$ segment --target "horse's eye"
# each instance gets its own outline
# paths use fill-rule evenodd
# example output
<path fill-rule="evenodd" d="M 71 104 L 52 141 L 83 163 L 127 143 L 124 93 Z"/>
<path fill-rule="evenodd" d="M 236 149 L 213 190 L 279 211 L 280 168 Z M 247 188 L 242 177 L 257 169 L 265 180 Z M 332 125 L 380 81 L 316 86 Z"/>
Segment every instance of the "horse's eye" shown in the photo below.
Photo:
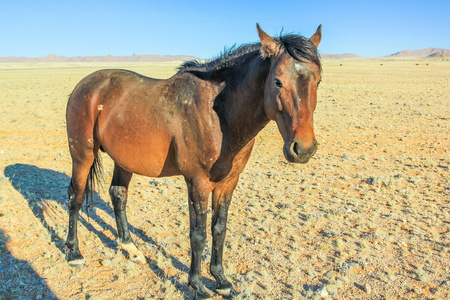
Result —
<path fill-rule="evenodd" d="M 280 88 L 283 87 L 283 83 L 277 78 L 274 79 L 274 80 L 276 87 Z"/>

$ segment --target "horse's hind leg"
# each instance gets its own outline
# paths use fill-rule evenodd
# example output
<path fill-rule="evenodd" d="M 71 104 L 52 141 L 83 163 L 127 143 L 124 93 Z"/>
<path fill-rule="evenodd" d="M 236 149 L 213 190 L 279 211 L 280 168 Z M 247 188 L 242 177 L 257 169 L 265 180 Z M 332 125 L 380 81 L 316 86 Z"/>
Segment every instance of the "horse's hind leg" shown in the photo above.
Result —
<path fill-rule="evenodd" d="M 77 235 L 77 226 L 79 213 L 85 198 L 85 191 L 87 180 L 90 170 L 90 169 L 94 162 L 95 155 L 91 152 L 91 154 L 83 155 L 83 159 L 76 159 L 72 158 L 72 176 L 70 185 L 68 189 L 69 203 L 68 201 L 69 217 L 69 226 L 68 235 L 66 241 L 66 245 L 69 251 L 67 255 L 67 259 L 70 265 L 76 267 L 84 264 L 84 259 L 79 250 Z"/>
<path fill-rule="evenodd" d="M 109 191 L 113 205 L 118 233 L 118 246 L 128 252 L 130 259 L 136 263 L 145 264 L 146 260 L 145 256 L 139 251 L 133 242 L 129 230 L 128 223 L 126 214 L 127 194 L 129 183 L 132 177 L 132 173 L 129 172 L 120 167 L 119 165 L 115 164 L 113 178 Z"/>

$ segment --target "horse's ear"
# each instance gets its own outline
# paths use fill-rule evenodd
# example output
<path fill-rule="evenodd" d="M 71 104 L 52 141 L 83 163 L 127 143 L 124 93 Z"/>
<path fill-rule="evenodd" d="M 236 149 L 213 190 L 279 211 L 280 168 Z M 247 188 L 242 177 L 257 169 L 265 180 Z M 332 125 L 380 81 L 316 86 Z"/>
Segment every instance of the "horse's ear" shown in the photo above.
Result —
<path fill-rule="evenodd" d="M 262 46 L 261 50 L 261 54 L 263 58 L 272 57 L 278 54 L 280 47 L 280 46 L 277 41 L 263 31 L 260 27 L 258 23 L 257 24 L 257 28 L 258 32 L 261 42 Z"/>
<path fill-rule="evenodd" d="M 310 41 L 318 48 L 318 46 L 321 40 L 322 34 L 322 25 L 319 25 L 316 32 L 315 33 L 309 40 Z"/>

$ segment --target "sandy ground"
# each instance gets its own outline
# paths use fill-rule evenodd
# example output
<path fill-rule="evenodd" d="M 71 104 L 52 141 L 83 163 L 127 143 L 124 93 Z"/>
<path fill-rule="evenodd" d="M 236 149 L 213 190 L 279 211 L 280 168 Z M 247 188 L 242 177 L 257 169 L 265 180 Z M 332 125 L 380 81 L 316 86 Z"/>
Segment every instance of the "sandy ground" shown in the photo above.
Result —
<path fill-rule="evenodd" d="M 269 124 L 259 135 L 251 159 L 239 182 L 230 210 L 225 255 L 225 269 L 236 290 L 235 299 L 446 299 L 450 298 L 450 98 L 450 61 L 441 59 L 427 60 L 359 60 L 325 61 L 315 120 L 315 130 L 320 146 L 314 158 L 306 165 L 287 164 L 282 153 L 282 141 L 275 124 Z M 68 95 L 79 80 L 94 70 L 112 66 L 99 64 L 0 64 L 0 299 L 191 299 L 192 293 L 187 286 L 189 252 L 187 194 L 182 177 L 156 179 L 134 176 L 130 188 L 128 215 L 133 237 L 148 260 L 145 265 L 131 263 L 115 243 L 116 227 L 107 190 L 112 173 L 112 162 L 104 154 L 105 184 L 96 197 L 96 204 L 89 217 L 83 212 L 80 217 L 79 234 L 81 250 L 88 264 L 84 268 L 74 269 L 68 266 L 62 246 L 67 233 L 67 195 L 71 166 L 65 135 L 65 108 Z M 113 65 L 156 77 L 167 77 L 174 72 L 176 64 L 141 64 Z M 204 282 L 213 295 L 214 282 L 208 272 L 210 239 L 204 254 Z"/>

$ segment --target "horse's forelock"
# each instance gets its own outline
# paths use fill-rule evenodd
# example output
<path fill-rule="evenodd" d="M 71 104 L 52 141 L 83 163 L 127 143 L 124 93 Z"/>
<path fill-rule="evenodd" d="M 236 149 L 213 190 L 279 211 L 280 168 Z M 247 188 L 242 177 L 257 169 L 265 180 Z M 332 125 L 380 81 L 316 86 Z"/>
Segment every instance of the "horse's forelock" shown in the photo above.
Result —
<path fill-rule="evenodd" d="M 299 61 L 306 61 L 304 60 L 310 61 L 314 63 L 321 69 L 321 64 L 319 56 L 317 50 L 316 46 L 310 41 L 303 36 L 290 34 L 291 35 L 280 36 L 277 40 L 285 51 L 295 59 Z"/>

